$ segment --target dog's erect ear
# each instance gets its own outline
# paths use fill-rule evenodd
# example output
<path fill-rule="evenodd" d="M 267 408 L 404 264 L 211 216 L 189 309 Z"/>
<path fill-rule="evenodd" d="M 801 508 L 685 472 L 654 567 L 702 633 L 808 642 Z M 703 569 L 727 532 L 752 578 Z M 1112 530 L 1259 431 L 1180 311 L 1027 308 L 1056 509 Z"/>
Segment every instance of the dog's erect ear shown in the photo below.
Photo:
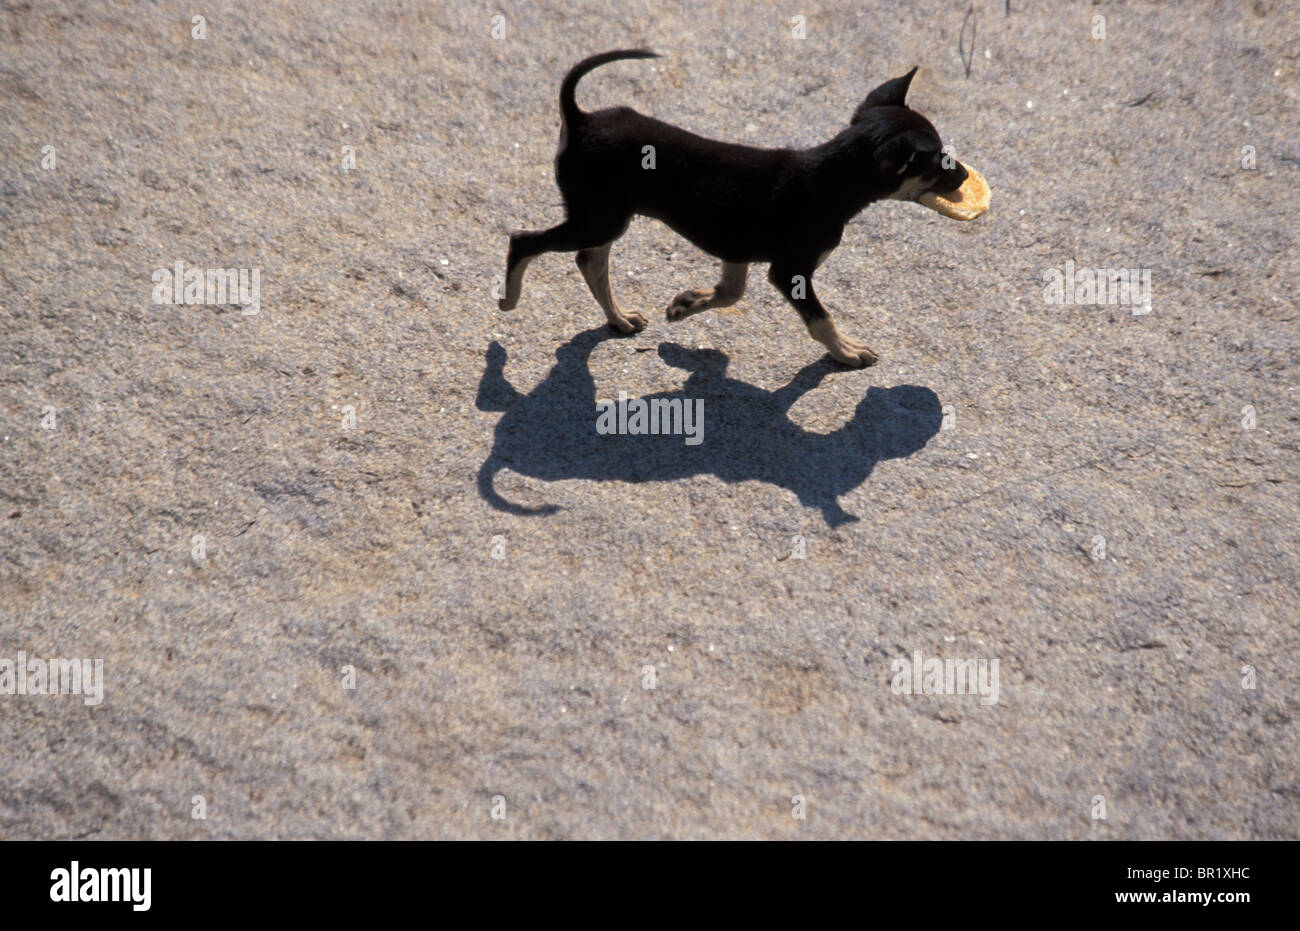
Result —
<path fill-rule="evenodd" d="M 881 84 L 867 96 L 865 103 L 869 105 L 877 105 L 904 106 L 907 92 L 918 67 L 914 68 L 904 75 Z"/>
<path fill-rule="evenodd" d="M 865 100 L 856 110 L 852 122 L 857 122 L 864 116 L 867 109 L 876 106 L 905 106 L 905 98 L 913 77 L 919 68 L 915 67 L 906 74 L 885 82 L 869 93 Z"/>

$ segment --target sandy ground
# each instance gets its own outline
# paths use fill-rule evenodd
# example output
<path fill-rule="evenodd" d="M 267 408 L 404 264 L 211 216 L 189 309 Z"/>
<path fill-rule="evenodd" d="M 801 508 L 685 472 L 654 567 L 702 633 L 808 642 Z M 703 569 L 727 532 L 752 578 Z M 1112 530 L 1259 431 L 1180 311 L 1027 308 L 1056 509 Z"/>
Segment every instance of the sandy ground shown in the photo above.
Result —
<path fill-rule="evenodd" d="M 14 0 L 0 12 L 0 657 L 103 659 L 103 702 L 65 695 L 0 694 L 0 838 L 1294 838 L 1300 836 L 1297 626 L 1300 337 L 1295 296 L 1300 12 L 1290 3 L 977 3 L 972 42 L 963 3 L 593 3 L 81 4 Z M 839 131 L 868 89 L 919 64 L 909 101 L 994 188 L 991 213 L 966 225 L 904 202 L 869 207 L 816 278 L 841 327 L 880 353 L 878 366 L 854 372 L 830 363 L 757 268 L 740 311 L 668 324 L 662 311 L 680 289 L 714 283 L 716 263 L 657 223 L 639 219 L 612 252 L 615 297 L 651 319 L 641 335 L 614 339 L 567 254 L 537 260 L 516 311 L 498 313 L 492 295 L 510 230 L 552 226 L 563 217 L 551 172 L 561 74 L 586 53 L 645 44 L 665 57 L 611 65 L 583 81 L 583 107 L 625 103 L 698 133 L 760 146 L 812 146 Z M 595 400 L 619 394 L 705 402 L 703 443 L 672 436 L 597 436 Z M 176 264 L 260 270 L 259 307 L 155 304 L 152 274 Z M 892 662 L 920 655 L 998 664 L 998 696 L 897 693 Z M 1150 306 L 1051 304 L 1044 284 L 1068 267 L 1149 270 Z"/>

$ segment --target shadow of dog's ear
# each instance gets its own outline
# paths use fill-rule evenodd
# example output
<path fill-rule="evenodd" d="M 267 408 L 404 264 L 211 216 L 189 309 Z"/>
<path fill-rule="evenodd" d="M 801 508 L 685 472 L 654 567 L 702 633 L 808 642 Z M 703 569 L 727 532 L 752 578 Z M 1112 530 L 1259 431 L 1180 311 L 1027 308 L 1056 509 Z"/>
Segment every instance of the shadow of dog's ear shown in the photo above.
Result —
<path fill-rule="evenodd" d="M 715 349 L 690 349 L 674 343 L 661 343 L 658 349 L 659 356 L 667 364 L 687 371 L 696 372 L 712 371 L 720 374 L 728 366 L 729 358 L 725 353 Z"/>
<path fill-rule="evenodd" d="M 500 412 L 506 411 L 522 397 L 516 389 L 507 382 L 504 375 L 504 366 L 507 359 L 507 352 L 500 343 L 493 339 L 485 354 L 485 368 L 481 377 L 475 402 L 478 410 Z"/>
<path fill-rule="evenodd" d="M 869 93 L 865 100 L 856 110 L 851 122 L 856 123 L 864 117 L 868 109 L 878 106 L 906 106 L 905 98 L 913 77 L 918 69 L 914 67 L 911 71 L 900 77 L 886 81 Z"/>

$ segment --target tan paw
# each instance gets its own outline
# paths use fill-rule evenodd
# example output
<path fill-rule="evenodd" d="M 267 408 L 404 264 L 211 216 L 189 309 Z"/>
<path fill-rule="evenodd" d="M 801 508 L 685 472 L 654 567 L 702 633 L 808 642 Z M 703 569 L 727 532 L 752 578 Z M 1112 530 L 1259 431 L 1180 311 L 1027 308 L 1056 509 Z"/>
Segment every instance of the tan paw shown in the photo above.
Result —
<path fill-rule="evenodd" d="M 692 288 L 677 295 L 667 309 L 666 316 L 669 321 L 678 321 L 707 309 L 715 294 L 715 289 L 700 290 Z"/>
<path fill-rule="evenodd" d="M 875 364 L 878 360 L 878 356 L 869 348 L 864 345 L 852 343 L 844 339 L 836 346 L 828 347 L 828 351 L 835 360 L 843 364 L 853 367 L 866 367 Z"/>
<path fill-rule="evenodd" d="M 809 324 L 809 333 L 815 340 L 823 345 L 834 359 L 842 364 L 854 367 L 865 367 L 876 363 L 878 358 L 874 351 L 859 341 L 845 337 L 840 333 L 828 316 Z"/>
<path fill-rule="evenodd" d="M 619 318 L 611 317 L 609 323 L 616 329 L 625 334 L 637 333 L 645 329 L 647 321 L 643 315 L 634 311 L 624 311 Z"/>
<path fill-rule="evenodd" d="M 877 354 L 865 344 L 855 339 L 840 335 L 840 346 L 843 357 L 833 354 L 838 360 L 846 364 L 863 367 L 875 364 L 878 360 Z"/>

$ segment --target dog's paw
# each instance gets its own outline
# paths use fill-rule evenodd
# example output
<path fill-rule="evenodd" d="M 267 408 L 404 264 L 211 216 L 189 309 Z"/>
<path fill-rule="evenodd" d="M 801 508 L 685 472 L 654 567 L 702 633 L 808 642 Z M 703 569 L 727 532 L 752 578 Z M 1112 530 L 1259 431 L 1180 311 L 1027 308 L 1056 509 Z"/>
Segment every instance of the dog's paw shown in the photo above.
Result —
<path fill-rule="evenodd" d="M 610 325 L 623 334 L 632 334 L 640 332 L 646 328 L 648 320 L 641 314 L 634 311 L 623 311 L 620 318 L 610 318 Z"/>
<path fill-rule="evenodd" d="M 834 323 L 827 315 L 810 323 L 808 328 L 810 335 L 827 349 L 832 358 L 844 365 L 855 367 L 865 367 L 875 364 L 878 360 L 877 354 L 864 344 L 840 333 Z"/>
<path fill-rule="evenodd" d="M 866 367 L 876 364 L 878 360 L 877 354 L 863 343 L 841 335 L 837 345 L 830 347 L 829 352 L 835 360 L 843 364 L 853 367 Z"/>
<path fill-rule="evenodd" d="M 508 311 L 513 310 L 517 303 L 517 301 L 512 301 L 506 298 L 502 298 L 498 300 L 498 307 L 500 311 Z"/>
<path fill-rule="evenodd" d="M 666 314 L 667 320 L 671 322 L 678 321 L 707 309 L 714 295 L 714 289 L 703 290 L 691 289 L 683 292 L 676 296 L 667 309 Z"/>

